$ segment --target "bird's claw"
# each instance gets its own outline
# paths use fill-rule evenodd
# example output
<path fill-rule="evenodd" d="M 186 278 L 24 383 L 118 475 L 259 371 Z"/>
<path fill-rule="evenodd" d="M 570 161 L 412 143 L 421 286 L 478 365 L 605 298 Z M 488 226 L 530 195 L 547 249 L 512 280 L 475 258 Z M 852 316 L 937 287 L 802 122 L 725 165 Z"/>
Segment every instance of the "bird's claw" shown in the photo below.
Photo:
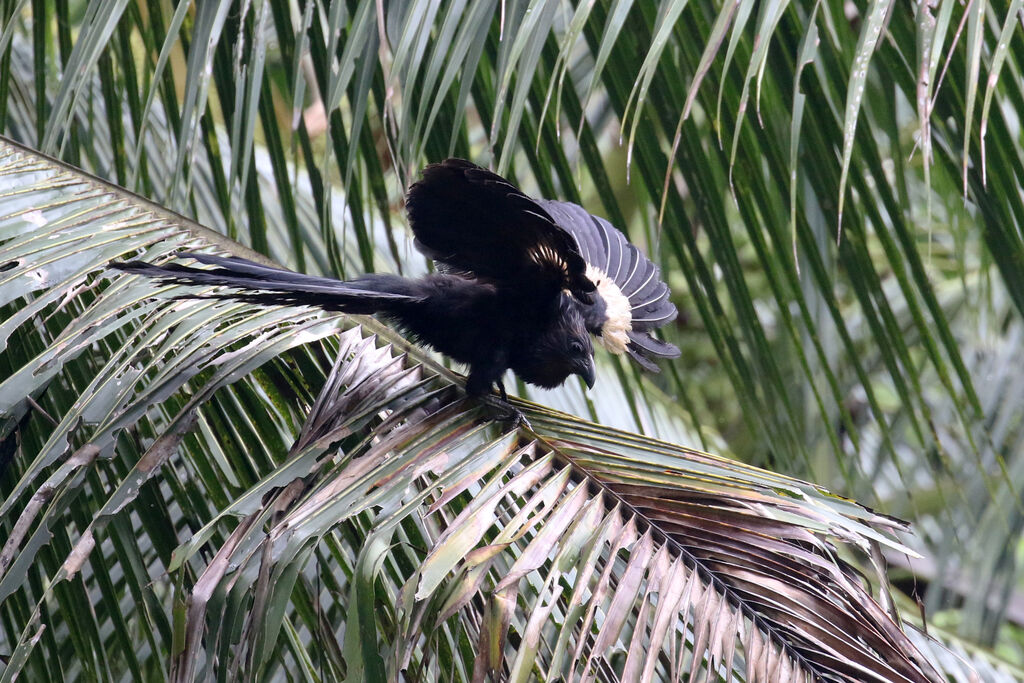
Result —
<path fill-rule="evenodd" d="M 512 423 L 510 426 L 512 430 L 523 428 L 532 431 L 532 425 L 526 417 L 524 413 L 508 401 L 504 399 L 491 395 L 486 395 L 481 397 L 482 401 L 492 409 L 494 414 L 494 419 L 504 422 Z"/>
<path fill-rule="evenodd" d="M 509 403 L 509 411 L 510 413 L 506 419 L 511 423 L 511 429 L 516 430 L 522 428 L 524 428 L 529 431 L 533 431 L 532 425 L 523 412 Z"/>

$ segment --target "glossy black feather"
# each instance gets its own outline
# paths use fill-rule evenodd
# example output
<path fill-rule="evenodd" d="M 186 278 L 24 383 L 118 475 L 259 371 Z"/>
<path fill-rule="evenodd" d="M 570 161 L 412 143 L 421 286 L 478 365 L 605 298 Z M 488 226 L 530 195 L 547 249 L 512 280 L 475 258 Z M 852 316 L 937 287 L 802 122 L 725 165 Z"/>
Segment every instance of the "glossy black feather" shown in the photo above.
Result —
<path fill-rule="evenodd" d="M 575 203 L 550 200 L 538 200 L 540 204 L 558 224 L 572 235 L 586 261 L 603 271 L 630 301 L 633 327 L 630 333 L 629 355 L 650 371 L 658 369 L 651 363 L 639 359 L 652 356 L 670 358 L 679 357 L 679 349 L 673 345 L 658 341 L 646 333 L 671 321 L 677 316 L 677 309 L 671 301 L 669 288 L 660 278 L 658 267 L 629 242 L 624 235 L 606 220 L 592 215 Z M 588 329 L 597 334 L 605 318 L 602 312 L 586 315 Z"/>
<path fill-rule="evenodd" d="M 406 208 L 417 246 L 424 254 L 454 270 L 505 286 L 514 286 L 538 296 L 551 296 L 566 288 L 583 301 L 595 287 L 585 276 L 586 265 L 571 235 L 557 225 L 542 207 L 500 176 L 460 158 L 426 166 L 421 180 L 411 186 L 406 199 Z"/>
<path fill-rule="evenodd" d="M 359 314 L 369 314 L 393 309 L 422 300 L 422 294 L 411 288 L 387 288 L 380 279 L 394 276 L 369 276 L 349 282 L 305 275 L 282 269 L 272 268 L 245 259 L 218 257 L 194 253 L 182 253 L 182 257 L 191 258 L 205 264 L 218 266 L 211 269 L 201 269 L 173 263 L 160 266 L 137 261 L 109 264 L 115 269 L 154 278 L 161 282 L 188 285 L 228 287 L 235 291 L 205 293 L 201 298 L 225 298 L 265 305 L 311 305 L 325 310 Z"/>
<path fill-rule="evenodd" d="M 378 314 L 394 323 L 417 341 L 469 366 L 468 392 L 477 395 L 487 392 L 509 368 L 528 383 L 552 389 L 576 373 L 593 383 L 593 349 L 576 300 L 560 291 L 543 302 L 524 297 L 518 291 L 454 274 L 437 274 L 418 279 L 372 274 L 345 282 L 265 266 L 244 259 L 185 253 L 182 257 L 191 258 L 213 268 L 198 268 L 175 263 L 157 265 L 136 261 L 109 264 L 116 270 L 146 276 L 163 283 L 206 287 L 193 297 L 237 300 L 262 305 L 302 305 L 354 314 Z"/>
<path fill-rule="evenodd" d="M 645 368 L 658 371 L 649 358 L 678 356 L 677 348 L 648 336 L 647 331 L 672 319 L 676 313 L 656 267 L 611 224 L 570 203 L 532 200 L 500 176 L 463 160 L 453 159 L 424 168 L 423 178 L 409 189 L 406 207 L 418 247 L 446 271 L 418 279 L 373 274 L 346 281 L 310 276 L 237 258 L 191 253 L 182 254 L 206 267 L 195 267 L 174 263 L 155 265 L 136 261 L 110 264 L 113 268 L 170 283 L 207 288 L 187 296 L 238 300 L 263 305 L 305 305 L 347 313 L 380 315 L 394 323 L 419 342 L 469 366 L 468 392 L 477 395 L 489 391 L 509 368 L 526 382 L 548 388 L 560 385 L 573 373 L 582 376 L 589 385 L 594 382 L 593 351 L 589 333 L 600 333 L 608 312 L 605 300 L 595 293 L 597 284 L 587 277 L 588 264 L 597 265 L 628 297 L 634 320 L 626 352 Z"/>

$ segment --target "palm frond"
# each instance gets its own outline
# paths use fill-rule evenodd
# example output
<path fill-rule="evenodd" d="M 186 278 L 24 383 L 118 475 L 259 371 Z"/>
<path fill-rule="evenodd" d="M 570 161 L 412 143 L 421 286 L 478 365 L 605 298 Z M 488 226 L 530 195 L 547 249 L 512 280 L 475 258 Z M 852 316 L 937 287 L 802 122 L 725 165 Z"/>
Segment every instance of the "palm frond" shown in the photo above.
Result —
<path fill-rule="evenodd" d="M 830 544 L 836 539 L 867 550 L 877 543 L 908 552 L 891 534 L 904 526 L 809 484 L 695 451 L 616 431 L 527 403 L 532 428 L 512 430 L 494 421 L 413 348 L 398 354 L 388 342 L 402 342 L 385 328 L 292 308 L 259 309 L 229 302 L 177 298 L 180 289 L 102 270 L 110 260 L 140 254 L 151 260 L 214 243 L 209 233 L 154 206 L 4 141 L 0 162 L 2 292 L 23 302 L 3 324 L 3 364 L 22 369 L 0 384 L 4 442 L 15 446 L 10 467 L 18 474 L 1 509 L 13 522 L 0 556 L 0 583 L 13 653 L 3 676 L 48 670 L 40 631 L 70 628 L 75 604 L 86 605 L 97 634 L 142 629 L 152 644 L 149 653 L 111 651 L 103 675 L 158 669 L 166 659 L 176 681 L 230 671 L 246 677 L 306 663 L 352 677 L 423 675 L 443 661 L 460 660 L 453 675 L 466 680 L 490 671 L 523 677 L 589 676 L 649 679 L 735 671 L 747 680 L 941 680 Z M 130 569 L 114 548 L 136 543 L 138 567 L 157 581 L 135 608 L 124 611 L 114 596 Z M 216 429 L 222 411 L 250 412 L 255 441 Z M 205 519 L 177 520 L 167 511 L 198 494 L 207 498 Z M 26 348 L 30 324 L 59 330 L 39 349 Z M 194 449 L 223 453 L 181 477 Z M 57 543 L 49 537 L 71 512 L 85 512 Z M 163 632 L 172 620 L 183 626 L 181 642 Z M 83 484 L 102 473 L 104 484 L 83 494 Z M 158 512 L 141 510 L 143 495 L 156 499 Z M 80 676 L 100 673 L 82 658 Z M 237 486 L 246 492 L 233 500 L 224 495 Z M 305 369 L 299 381 L 289 361 Z"/>
<path fill-rule="evenodd" d="M 1019 456 L 1014 393 L 991 375 L 1012 379 L 1024 285 L 1021 275 L 1022 155 L 1015 115 L 1023 106 L 1017 2 L 773 3 L 666 0 L 660 3 L 527 1 L 277 3 L 237 3 L 8 3 L 0 8 L 0 125 L 5 133 L 157 201 L 290 266 L 317 273 L 421 272 L 425 267 L 393 214 L 406 184 L 423 162 L 454 154 L 505 167 L 529 192 L 579 201 L 622 227 L 657 260 L 670 279 L 682 317 L 667 334 L 685 353 L 654 380 L 606 362 L 597 396 L 575 387 L 520 395 L 616 426 L 725 453 L 820 482 L 914 521 L 921 536 L 909 542 L 924 554 L 941 558 L 922 598 L 931 611 L 955 612 L 961 635 L 1020 663 L 1020 623 L 1004 607 L 1021 597 Z M 288 358 L 315 386 L 275 369 L 248 392 L 244 380 L 215 392 L 216 418 L 200 418 L 196 428 L 237 442 L 188 459 L 193 472 L 210 475 L 209 461 L 229 463 L 231 488 L 197 492 L 181 472 L 182 517 L 204 518 L 208 497 L 225 506 L 268 460 L 245 445 L 256 438 L 262 453 L 287 450 L 305 411 L 294 409 L 254 424 L 253 405 L 278 381 L 314 397 L 334 355 L 299 348 Z M 80 620 L 74 639 L 42 632 L 50 678 L 59 679 L 61 655 L 115 647 L 130 661 L 133 641 L 122 624 L 102 643 Z M 94 379 L 96 367 L 81 364 L 89 345 L 60 354 L 26 382 L 40 389 L 52 367 L 69 368 L 80 391 Z M 70 302 L 38 334 L 10 337 L 28 360 L 60 337 Z M 1007 600 L 961 599 L 960 580 L 975 571 L 974 597 L 997 592 Z M 47 414 L 65 414 L 46 404 L 56 387 L 31 399 Z M 18 409 L 25 420 L 47 419 L 27 400 Z M 122 592 L 139 591 L 151 578 L 135 573 Z M 101 491 L 103 478 L 85 478 L 86 486 Z M 66 604 L 89 604 L 71 591 Z"/>

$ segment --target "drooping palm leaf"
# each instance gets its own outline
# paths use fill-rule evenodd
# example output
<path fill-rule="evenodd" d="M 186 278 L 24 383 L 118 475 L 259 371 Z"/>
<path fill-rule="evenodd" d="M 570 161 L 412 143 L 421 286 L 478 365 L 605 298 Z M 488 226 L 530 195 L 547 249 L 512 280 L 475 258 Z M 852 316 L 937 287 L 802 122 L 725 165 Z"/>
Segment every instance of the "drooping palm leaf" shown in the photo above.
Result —
<path fill-rule="evenodd" d="M 882 69 L 898 59 L 889 43 L 877 43 L 879 21 L 837 22 L 844 9 L 834 2 L 819 13 L 786 3 L 774 3 L 756 15 L 758 41 L 737 90 L 728 76 L 753 8 L 749 1 L 722 9 L 705 42 L 685 2 L 672 1 L 658 9 L 622 3 L 581 12 L 564 28 L 555 2 L 477 3 L 466 13 L 458 2 L 438 10 L 429 3 L 397 4 L 379 17 L 374 2 L 285 9 L 257 3 L 235 15 L 221 2 L 182 24 L 188 4 L 133 13 L 129 4 L 99 3 L 82 20 L 74 55 L 61 55 L 81 76 L 61 82 L 43 141 L 78 147 L 95 156 L 95 143 L 134 131 L 132 178 L 175 207 L 195 206 L 196 198 L 182 199 L 195 176 L 191 166 L 206 160 L 213 177 L 211 222 L 267 252 L 272 234 L 250 166 L 258 92 L 260 124 L 271 156 L 281 216 L 297 265 L 321 258 L 341 274 L 345 240 L 354 235 L 362 269 L 374 269 L 371 206 L 385 222 L 397 189 L 382 184 L 371 136 L 386 136 L 400 179 L 408 180 L 425 150 L 434 159 L 452 150 L 469 155 L 460 113 L 471 100 L 504 163 L 520 143 L 544 193 L 576 198 L 573 165 L 581 165 L 612 219 L 621 224 L 630 209 L 617 202 L 598 146 L 605 144 L 607 124 L 591 125 L 574 88 L 585 87 L 602 112 L 616 112 L 630 128 L 634 152 L 633 189 L 640 199 L 664 205 L 662 265 L 685 275 L 699 318 L 743 410 L 734 416 L 765 436 L 763 449 L 808 459 L 796 397 L 790 396 L 776 346 L 783 345 L 795 354 L 793 370 L 806 376 L 819 421 L 841 424 L 857 445 L 859 428 L 844 409 L 859 383 L 891 453 L 905 437 L 929 448 L 931 411 L 923 397 L 917 365 L 933 365 L 966 432 L 983 421 L 948 322 L 938 310 L 907 221 L 897 204 L 881 161 L 899 155 L 898 140 L 879 143 L 856 138 L 861 109 L 873 107 L 867 68 Z M 837 228 L 801 209 L 800 252 L 791 260 L 785 196 L 797 197 L 794 186 L 777 181 L 803 172 L 815 206 L 849 195 L 838 176 L 848 177 L 860 194 L 846 220 L 852 247 L 840 249 L 841 266 L 851 274 L 857 301 L 885 354 L 883 367 L 908 410 L 908 436 L 893 432 L 882 398 L 888 378 L 864 367 L 833 288 L 836 272 L 814 245 L 815 232 Z M 725 155 L 694 141 L 710 139 L 691 119 L 678 129 L 679 112 L 715 111 L 721 128 L 740 130 L 752 90 L 769 135 L 780 127 L 803 136 L 775 148 L 751 137 Z M 767 67 L 772 47 L 785 53 L 801 46 L 802 77 L 818 111 L 844 111 L 843 117 L 812 117 L 801 124 L 786 106 L 793 98 Z M 326 253 L 299 240 L 301 221 L 291 200 L 300 173 L 290 166 L 285 136 L 306 166 Z M 923 342 L 920 349 L 906 348 L 893 324 L 882 277 L 891 268 Z M 346 188 L 367 187 L 344 195 L 351 204 L 350 225 L 338 226 L 324 200 L 332 171 L 325 162 L 330 151 Z M 304 93 L 318 93 L 327 117 L 323 155 L 299 112 Z M 762 302 L 751 280 L 759 268 L 766 273 L 782 324 L 774 330 L 754 314 Z M 181 39 L 191 44 L 180 103 L 165 64 L 154 55 L 172 53 Z M 93 91 L 109 90 L 104 102 L 125 102 L 132 125 L 125 127 L 123 108 L 82 104 L 92 75 L 85 65 L 110 62 Z M 707 73 L 731 29 L 717 94 L 710 77 L 685 87 L 672 77 L 678 73 Z M 276 81 L 262 67 L 270 25 L 280 51 Z M 751 237 L 747 247 L 729 237 L 733 200 Z M 151 51 L 139 75 L 130 40 L 133 31 L 144 37 Z M 568 155 L 552 136 L 569 121 L 579 152 Z M 540 117 L 557 74 L 560 121 Z M 872 16 L 887 15 L 897 37 L 912 17 L 875 5 Z M 920 181 L 898 161 L 900 201 Z M 720 183 L 737 163 L 745 166 L 730 201 Z M 377 34 L 387 36 L 394 62 L 375 65 Z M 116 24 L 122 37 L 107 53 L 96 53 L 96 43 Z M 164 164 L 168 147 L 182 173 L 149 175 L 149 166 Z M 274 115 L 274 104 L 294 108 L 295 136 Z M 60 50 L 48 37 L 35 36 L 37 61 Z M 674 127 L 679 163 L 672 164 L 661 149 Z M 495 106 L 510 101 L 527 113 L 495 116 Z M 886 254 L 878 264 L 869 252 L 876 230 Z M 665 192 L 666 172 L 685 181 L 685 190 Z M 146 99 L 150 106 L 138 102 L 140 76 L 153 78 Z M 152 146 L 140 132 L 163 128 L 166 138 Z M 122 178 L 123 155 L 113 153 L 98 166 L 114 165 Z M 590 50 L 600 66 L 591 74 L 579 53 Z M 826 430 L 836 458 L 846 457 L 833 430 Z M 217 136 L 214 110 L 220 111 L 229 135 Z M 380 125 L 379 115 L 390 110 L 398 131 Z M 832 371 L 837 358 L 853 371 L 850 379 Z M 589 80 L 562 71 L 569 58 Z M 839 166 L 827 154 L 831 146 L 842 148 L 841 174 Z M 702 229 L 709 234 L 711 250 L 692 235 Z M 850 79 L 844 58 L 849 52 L 857 64 Z M 449 41 L 425 40 L 434 27 Z M 22 17 L 13 14 L 9 26 L 16 36 Z M 59 15 L 57 38 L 72 18 Z M 684 381 L 670 382 L 673 393 L 686 392 Z M 857 474 L 846 470 L 845 484 L 857 484 Z M 70 93 L 79 93 L 79 106 L 69 109 Z M 807 287 L 820 291 L 823 301 L 802 292 Z M 827 318 L 813 313 L 822 304 L 829 308 Z M 721 323 L 722 315 L 734 315 L 736 325 Z M 35 110 L 47 111 L 37 92 Z M 811 277 L 799 277 L 798 262 Z"/>
<path fill-rule="evenodd" d="M 670 272 L 684 317 L 670 338 L 687 351 L 653 385 L 618 367 L 616 397 L 588 397 L 576 388 L 536 396 L 543 402 L 692 445 L 694 423 L 708 446 L 821 481 L 915 520 L 927 553 L 944 559 L 927 583 L 930 611 L 961 605 L 962 571 L 979 572 L 975 596 L 999 591 L 1007 600 L 970 599 L 964 634 L 1020 656 L 1019 620 L 1005 609 L 1021 596 L 1019 485 L 1013 394 L 991 380 L 992 358 L 1012 357 L 1021 303 L 1021 152 L 1013 112 L 1022 109 L 1017 3 L 771 3 L 668 0 L 657 5 L 618 0 L 558 7 L 556 2 L 384 3 L 364 2 L 193 4 L 90 2 L 11 2 L 0 8 L 0 121 L 10 135 L 36 146 L 50 139 L 65 158 L 168 204 L 292 266 L 323 272 L 423 268 L 398 231 L 381 230 L 415 168 L 453 152 L 482 161 L 503 159 L 529 190 L 580 201 L 628 230 Z M 235 405 L 224 407 L 219 428 L 259 434 Z M 617 136 L 635 129 L 628 183 Z M 325 102 L 325 138 L 301 109 Z M 642 107 L 631 96 L 639 76 L 652 78 Z M 838 197 L 844 197 L 843 243 L 836 249 Z M 523 111 L 494 113 L 499 98 Z"/>
<path fill-rule="evenodd" d="M 151 260 L 220 240 L 176 216 L 5 142 L 0 154 L 0 260 L 5 304 L 20 302 L 3 324 L 3 364 L 20 368 L 0 385 L 4 441 L 15 448 L 10 468 L 19 475 L 2 507 L 14 520 L 0 556 L 0 583 L 13 652 L 3 676 L 48 670 L 40 634 L 74 627 L 73 604 L 87 604 L 97 632 L 130 641 L 130 632 L 141 628 L 152 645 L 148 652 L 111 651 L 103 663 L 77 661 L 67 675 L 152 671 L 168 660 L 176 680 L 192 680 L 204 671 L 255 675 L 306 662 L 358 680 L 384 671 L 424 672 L 455 658 L 458 679 L 494 669 L 524 678 L 571 672 L 623 678 L 737 670 L 748 680 L 940 680 L 830 545 L 830 540 L 903 548 L 889 535 L 902 525 L 799 481 L 528 405 L 532 429 L 510 430 L 427 367 L 419 351 L 396 354 L 380 337 L 400 341 L 381 327 L 374 337 L 358 325 L 326 341 L 351 321 L 294 308 L 259 309 L 233 303 L 174 298 L 179 289 L 103 270 L 108 261 L 141 253 Z M 209 428 L 235 400 L 249 408 L 256 432 L 278 432 L 257 443 Z M 160 585 L 174 579 L 174 599 L 150 586 L 133 610 L 111 602 L 127 573 L 142 570 Z M 166 511 L 196 494 L 198 486 L 223 488 L 209 499 L 208 517 L 168 531 Z M 338 358 L 324 381 L 304 373 L 301 392 L 288 390 L 289 358 L 314 369 L 334 354 Z M 191 483 L 175 474 L 197 449 L 224 453 L 224 460 L 199 462 Z M 43 349 L 29 350 L 30 325 L 49 325 L 68 318 Z M 56 543 L 48 537 L 73 511 L 90 510 Z M 234 477 L 255 478 L 235 500 L 222 499 Z M 177 647 L 164 631 L 172 620 L 184 627 Z M 102 472 L 104 482 L 86 495 L 80 487 Z M 159 514 L 139 507 L 145 496 L 156 500 Z M 110 547 L 138 545 L 123 558 Z M 49 414 L 57 426 L 39 430 Z"/>

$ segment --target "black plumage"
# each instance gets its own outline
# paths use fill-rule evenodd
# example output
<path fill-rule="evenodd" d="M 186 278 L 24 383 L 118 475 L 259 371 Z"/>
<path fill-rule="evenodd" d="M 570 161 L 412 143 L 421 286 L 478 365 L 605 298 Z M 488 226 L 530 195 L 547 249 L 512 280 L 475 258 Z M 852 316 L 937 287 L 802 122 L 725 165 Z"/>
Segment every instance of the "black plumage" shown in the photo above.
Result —
<path fill-rule="evenodd" d="M 654 338 L 649 332 L 675 319 L 678 311 L 669 298 L 670 292 L 667 284 L 661 280 L 658 267 L 648 259 L 608 221 L 590 214 L 577 204 L 553 200 L 539 200 L 539 204 L 551 215 L 554 221 L 571 233 L 584 260 L 601 272 L 596 276 L 605 275 L 627 299 L 629 304 L 630 329 L 625 333 L 629 340 L 624 350 L 648 371 L 657 372 L 658 368 L 650 359 L 656 357 L 674 358 L 679 356 L 678 348 Z M 597 336 L 602 336 L 602 329 L 608 321 L 600 297 L 596 297 L 595 306 L 583 307 L 588 329 Z"/>
<path fill-rule="evenodd" d="M 304 305 L 355 314 L 377 314 L 393 322 L 416 339 L 470 368 L 466 391 L 478 396 L 501 384 L 501 377 L 508 368 L 528 383 L 551 389 L 576 373 L 591 387 L 595 379 L 590 333 L 602 338 L 613 351 L 626 352 L 646 367 L 657 370 L 651 357 L 675 357 L 679 350 L 650 336 L 649 331 L 675 317 L 676 311 L 655 266 L 606 221 L 592 216 L 576 204 L 530 199 L 502 177 L 459 158 L 425 167 L 422 179 L 408 190 L 407 211 L 418 249 L 437 262 L 441 272 L 416 279 L 373 274 L 346 281 L 304 275 L 239 259 L 192 253 L 181 254 L 213 268 L 195 268 L 174 263 L 160 266 L 136 261 L 110 264 L 115 268 L 172 283 L 226 288 L 198 296 L 233 299 L 261 304 Z"/>

